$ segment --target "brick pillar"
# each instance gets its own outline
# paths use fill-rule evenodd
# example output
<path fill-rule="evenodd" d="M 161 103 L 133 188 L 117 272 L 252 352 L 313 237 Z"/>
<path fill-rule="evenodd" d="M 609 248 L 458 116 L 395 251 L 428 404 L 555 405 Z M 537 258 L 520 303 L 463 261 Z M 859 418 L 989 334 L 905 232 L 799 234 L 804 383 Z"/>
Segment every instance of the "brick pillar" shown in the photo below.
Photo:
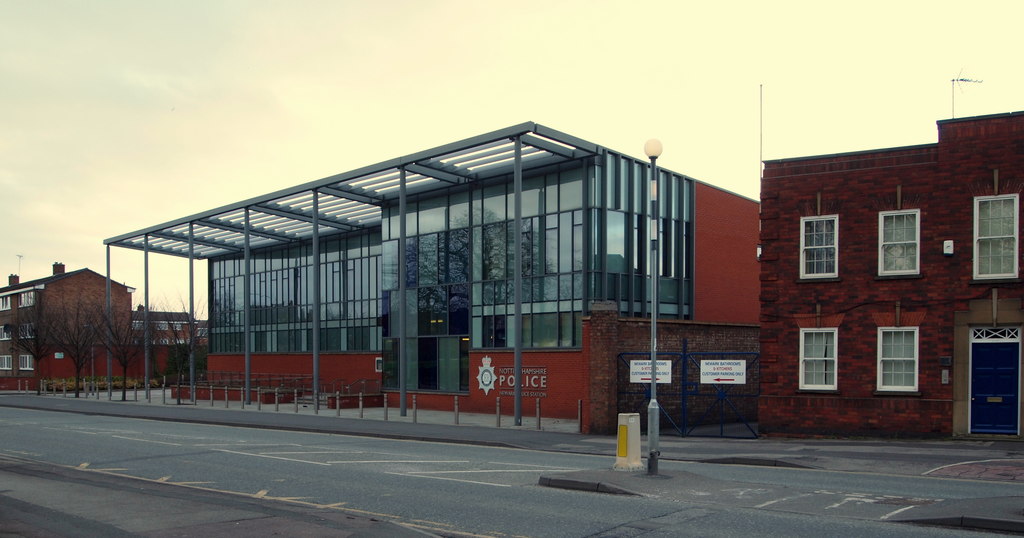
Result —
<path fill-rule="evenodd" d="M 589 404 L 585 412 L 586 421 L 584 427 L 585 433 L 602 434 L 611 434 L 615 432 L 617 423 L 617 352 L 619 348 L 618 327 L 618 309 L 616 303 L 611 301 L 604 301 L 591 303 L 591 314 L 584 324 L 585 345 L 587 351 L 584 355 L 587 361 L 590 373 L 589 380 Z"/>

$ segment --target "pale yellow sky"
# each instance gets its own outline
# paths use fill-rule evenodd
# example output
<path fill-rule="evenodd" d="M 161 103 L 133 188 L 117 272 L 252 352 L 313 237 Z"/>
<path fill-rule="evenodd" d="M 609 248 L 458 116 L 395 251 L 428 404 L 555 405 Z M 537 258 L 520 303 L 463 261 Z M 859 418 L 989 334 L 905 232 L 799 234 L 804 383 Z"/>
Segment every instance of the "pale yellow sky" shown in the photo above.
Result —
<path fill-rule="evenodd" d="M 533 121 L 638 157 L 647 138 L 660 137 L 666 150 L 659 162 L 668 168 L 752 198 L 758 197 L 759 156 L 770 159 L 935 142 L 935 121 L 951 117 L 954 96 L 957 117 L 1024 110 L 1024 76 L 1019 29 L 1024 3 L 1017 1 L 717 2 L 695 1 L 343 1 L 94 1 L 4 0 L 0 5 L 0 214 L 0 274 L 21 273 L 24 280 L 47 276 L 54 261 L 105 272 L 104 239 L 276 190 L 525 121 Z M 152 302 L 177 309 L 187 296 L 186 261 L 151 255 Z M 142 253 L 113 248 L 113 278 L 143 289 Z M 956 76 L 984 80 L 952 91 L 950 80 Z M 197 264 L 198 296 L 205 297 L 205 263 Z"/>

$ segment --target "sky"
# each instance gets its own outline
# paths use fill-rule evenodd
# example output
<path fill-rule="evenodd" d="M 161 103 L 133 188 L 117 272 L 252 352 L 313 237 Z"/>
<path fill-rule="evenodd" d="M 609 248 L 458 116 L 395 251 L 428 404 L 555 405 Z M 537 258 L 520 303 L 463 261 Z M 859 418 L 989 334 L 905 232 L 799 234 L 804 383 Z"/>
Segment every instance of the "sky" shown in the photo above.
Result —
<path fill-rule="evenodd" d="M 0 273 L 20 274 L 23 281 L 49 276 L 53 262 L 107 272 L 103 240 L 260 195 L 530 120 L 641 159 L 645 140 L 658 137 L 665 147 L 659 165 L 756 200 L 762 159 L 767 160 L 936 142 L 938 120 L 1024 110 L 1024 64 L 1019 30 L 1024 1 L 796 1 L 520 0 L 512 3 L 475 0 L 131 0 L 0 0 L 0 263 Z M 150 299 L 154 309 L 182 310 L 188 302 L 188 260 L 155 254 L 150 256 Z M 143 301 L 143 253 L 114 247 L 111 251 L 111 278 L 137 289 L 135 303 Z M 197 309 L 205 311 L 205 262 L 195 263 Z M 952 84 L 954 78 L 983 81 Z"/>

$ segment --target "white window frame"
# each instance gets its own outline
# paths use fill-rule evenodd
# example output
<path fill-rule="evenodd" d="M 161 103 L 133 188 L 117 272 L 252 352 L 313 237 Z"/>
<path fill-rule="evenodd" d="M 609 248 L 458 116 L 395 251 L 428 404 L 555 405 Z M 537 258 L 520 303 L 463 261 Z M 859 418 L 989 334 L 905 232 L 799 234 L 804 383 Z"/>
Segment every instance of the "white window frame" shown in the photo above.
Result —
<path fill-rule="evenodd" d="M 825 216 L 803 217 L 800 220 L 800 228 L 799 232 L 800 242 L 800 278 L 810 279 L 817 278 L 833 278 L 838 276 L 839 260 L 838 242 L 839 242 L 839 215 L 823 215 Z M 806 245 L 805 224 L 812 221 L 833 221 L 833 237 L 834 241 L 830 247 L 833 251 L 833 271 L 826 273 L 811 273 L 807 272 L 807 254 L 810 249 L 830 248 L 827 245 Z"/>
<path fill-rule="evenodd" d="M 31 339 L 35 338 L 34 330 L 34 326 L 30 323 L 26 323 L 19 326 L 19 339 Z"/>
<path fill-rule="evenodd" d="M 879 327 L 877 334 L 877 390 L 881 392 L 889 391 L 902 392 L 916 392 L 918 388 L 920 363 L 919 356 L 919 327 Z M 883 357 L 884 348 L 883 343 L 883 334 L 895 332 L 912 333 L 913 345 L 912 357 Z M 909 385 L 884 385 L 884 361 L 913 361 L 913 383 Z"/>
<path fill-rule="evenodd" d="M 19 308 L 28 307 L 34 306 L 35 302 L 35 291 L 27 291 L 19 294 Z"/>
<path fill-rule="evenodd" d="M 9 325 L 6 326 L 0 323 L 0 340 L 12 340 L 12 331 Z"/>
<path fill-rule="evenodd" d="M 878 275 L 915 275 L 920 273 L 920 257 L 921 253 L 920 242 L 920 209 L 892 211 L 879 212 L 878 229 Z M 914 237 L 912 242 L 914 250 L 914 263 L 912 268 L 891 270 L 886 270 L 885 265 L 885 247 L 891 245 L 905 245 L 911 243 L 911 241 L 891 241 L 887 243 L 885 240 L 885 225 L 887 217 L 903 216 L 914 215 Z"/>
<path fill-rule="evenodd" d="M 838 376 L 838 354 L 837 350 L 838 340 L 838 328 L 821 328 L 819 329 L 801 329 L 799 343 L 799 388 L 803 390 L 837 390 Z M 817 361 L 820 360 L 831 361 L 832 369 L 832 383 L 816 384 L 806 383 L 805 368 L 808 361 Z M 809 357 L 805 356 L 805 340 L 809 334 L 830 334 L 832 338 L 832 342 L 831 357 L 826 352 L 823 357 Z"/>
<path fill-rule="evenodd" d="M 974 279 L 1015 278 L 1019 275 L 1019 197 L 1017 193 L 1007 195 L 974 197 L 973 232 L 974 241 L 973 274 Z M 979 210 L 982 203 L 1008 199 L 1013 201 L 1013 229 L 1012 236 L 1004 235 L 998 236 L 992 234 L 981 238 L 980 214 Z M 1013 243 L 1013 250 L 1012 271 L 1003 273 L 981 273 L 981 242 L 987 239 L 1011 239 Z"/>
<path fill-rule="evenodd" d="M 34 362 L 31 354 L 20 354 L 19 357 L 19 371 L 30 371 L 34 370 Z"/>
<path fill-rule="evenodd" d="M 11 296 L 7 295 L 9 296 L 4 296 L 0 297 L 0 311 L 11 310 L 12 306 L 11 305 Z"/>
<path fill-rule="evenodd" d="M 0 370 L 9 371 L 13 369 L 12 364 L 12 355 L 0 355 Z"/>

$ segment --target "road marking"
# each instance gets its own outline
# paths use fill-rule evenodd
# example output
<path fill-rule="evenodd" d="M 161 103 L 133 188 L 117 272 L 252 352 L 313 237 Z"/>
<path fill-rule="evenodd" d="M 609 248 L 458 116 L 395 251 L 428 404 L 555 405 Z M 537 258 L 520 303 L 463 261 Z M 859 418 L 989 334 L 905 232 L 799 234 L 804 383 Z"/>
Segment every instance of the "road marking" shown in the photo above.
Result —
<path fill-rule="evenodd" d="M 157 482 L 166 482 L 172 477 L 169 475 L 167 476 L 166 476 L 156 479 Z"/>
<path fill-rule="evenodd" d="M 548 470 L 514 469 L 483 469 L 479 470 L 460 470 L 438 471 L 412 471 L 408 473 L 417 475 L 436 474 L 485 473 L 526 473 L 549 472 Z M 568 472 L 576 470 L 574 469 L 551 469 L 550 471 L 559 472 Z"/>
<path fill-rule="evenodd" d="M 531 464 L 526 464 L 503 462 L 496 462 L 492 461 L 486 463 L 490 464 L 499 465 L 518 466 L 540 468 L 546 469 L 563 470 L 567 470 L 572 471 L 583 470 L 578 468 L 570 469 L 562 469 L 556 466 L 551 466 Z"/>
<path fill-rule="evenodd" d="M 288 461 L 302 463 L 317 465 L 328 466 L 331 464 L 291 458 L 287 458 L 276 456 L 249 453 L 224 449 L 213 449 L 216 451 L 233 454 L 250 456 L 254 457 L 258 457 Z"/>
<path fill-rule="evenodd" d="M 411 476 L 416 477 L 450 481 L 482 485 L 501 487 L 511 487 L 511 485 L 467 480 L 435 476 L 431 476 L 407 473 L 386 472 L 385 474 L 408 477 Z"/>
<path fill-rule="evenodd" d="M 962 465 L 967 465 L 981 463 L 999 462 L 1003 462 L 1024 461 L 1020 459 L 988 459 L 984 460 L 967 461 L 950 464 L 941 466 L 922 473 L 923 475 L 927 475 L 934 472 L 951 467 Z"/>
<path fill-rule="evenodd" d="M 338 461 L 329 461 L 328 464 L 367 464 L 390 463 L 421 463 L 425 464 L 436 463 L 469 463 L 469 460 L 342 460 Z"/>
<path fill-rule="evenodd" d="M 115 435 L 110 436 L 114 438 L 136 441 L 174 446 L 183 446 L 179 443 L 175 443 L 162 441 L 149 440 L 145 439 L 133 438 L 123 436 Z"/>
<path fill-rule="evenodd" d="M 886 520 L 893 516 L 898 514 L 916 507 L 916 505 L 910 505 L 912 506 L 907 506 L 896 510 L 885 515 L 879 518 L 881 520 Z"/>
<path fill-rule="evenodd" d="M 363 451 L 346 451 L 343 450 L 339 451 L 308 451 L 310 452 L 302 451 L 276 452 L 261 452 L 261 454 L 276 455 L 291 455 L 298 454 L 302 455 L 323 454 L 359 454 L 366 453 Z"/>
<path fill-rule="evenodd" d="M 761 504 L 754 506 L 754 508 L 763 508 L 771 505 L 777 503 L 786 501 L 800 498 L 808 496 L 810 494 L 801 494 L 797 495 L 785 497 L 765 502 Z"/>

